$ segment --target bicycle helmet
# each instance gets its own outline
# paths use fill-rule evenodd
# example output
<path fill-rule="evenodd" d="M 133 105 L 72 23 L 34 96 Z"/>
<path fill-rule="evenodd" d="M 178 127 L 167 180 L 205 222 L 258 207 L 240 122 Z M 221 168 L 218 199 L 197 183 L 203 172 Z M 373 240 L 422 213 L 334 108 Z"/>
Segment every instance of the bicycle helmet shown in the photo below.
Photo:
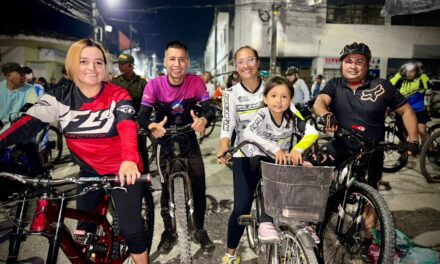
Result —
<path fill-rule="evenodd" d="M 294 66 L 289 66 L 286 71 L 285 74 L 287 76 L 294 74 L 300 73 L 299 72 L 299 68 L 298 68 Z"/>
<path fill-rule="evenodd" d="M 369 48 L 366 44 L 353 42 L 354 43 L 345 46 L 342 50 L 340 54 L 340 61 L 342 61 L 347 55 L 352 54 L 359 54 L 364 55 L 367 59 L 368 63 L 371 59 L 371 52 Z"/>

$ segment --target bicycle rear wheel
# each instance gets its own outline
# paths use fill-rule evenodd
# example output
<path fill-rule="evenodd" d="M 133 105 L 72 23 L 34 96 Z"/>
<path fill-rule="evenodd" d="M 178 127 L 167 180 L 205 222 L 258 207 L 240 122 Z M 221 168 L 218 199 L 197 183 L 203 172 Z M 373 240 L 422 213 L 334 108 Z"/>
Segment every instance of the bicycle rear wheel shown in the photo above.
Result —
<path fill-rule="evenodd" d="M 432 183 L 436 183 L 440 182 L 440 131 L 431 135 L 428 139 L 423 146 L 420 156 L 420 169 L 422 174 L 425 178 L 427 182 Z"/>
<path fill-rule="evenodd" d="M 246 235 L 248 242 L 249 247 L 254 253 L 258 255 L 260 252 L 261 246 L 259 242 L 258 235 L 259 221 L 261 213 L 261 190 L 260 183 L 259 183 L 255 192 L 254 199 L 253 208 L 251 212 L 252 222 L 245 226 Z"/>
<path fill-rule="evenodd" d="M 186 208 L 186 201 L 187 201 L 185 193 L 184 179 L 178 176 L 174 178 L 174 194 L 175 212 L 176 230 L 178 237 L 178 244 L 180 255 L 180 262 L 186 264 L 192 263 L 191 253 L 190 248 L 190 242 L 188 220 L 188 216 Z"/>
<path fill-rule="evenodd" d="M 399 133 L 390 127 L 385 127 L 385 141 L 392 143 L 394 143 L 387 147 L 384 151 L 384 156 L 383 171 L 390 173 L 396 172 L 403 168 L 407 164 L 408 156 L 406 152 L 399 151 L 398 145 L 406 141 L 403 136 Z"/>
<path fill-rule="evenodd" d="M 153 197 L 150 186 L 146 186 L 144 197 L 142 203 L 142 221 L 145 227 L 147 234 L 148 255 L 151 251 L 152 240 L 154 233 L 154 202 Z M 111 205 L 111 213 L 113 218 L 112 223 L 114 239 L 112 255 L 112 259 L 120 259 L 125 260 L 131 255 L 128 251 L 128 247 L 120 232 L 120 228 L 118 218 L 115 210 Z M 134 263 L 131 259 L 128 263 Z M 100 228 L 96 229 L 100 231 Z"/>
<path fill-rule="evenodd" d="M 339 190 L 331 196 L 328 202 L 324 221 L 319 226 L 318 231 L 321 241 L 319 252 L 325 263 L 370 263 L 373 256 L 372 252 L 375 245 L 379 245 L 374 253 L 379 255 L 378 259 L 375 263 L 389 264 L 393 263 L 392 258 L 395 246 L 395 242 L 394 221 L 386 203 L 382 196 L 374 189 L 365 183 L 355 182 L 347 190 L 344 188 Z M 378 234 L 375 238 L 378 243 L 372 244 L 372 236 L 369 232 Z M 371 221 L 375 214 L 377 221 Z M 373 229 L 366 228 L 366 225 Z M 347 193 L 345 197 L 345 190 Z"/>
<path fill-rule="evenodd" d="M 281 232 L 281 240 L 279 245 L 278 254 L 278 263 L 283 264 L 317 264 L 318 262 L 314 249 L 314 247 L 307 245 L 311 243 L 306 241 L 305 237 L 307 231 L 303 231 L 303 229 L 295 229 L 285 225 L 280 226 Z M 273 255 L 270 259 L 273 261 L 277 257 Z M 271 253 L 274 253 L 273 248 Z M 310 237 L 311 241 L 314 240 Z"/>

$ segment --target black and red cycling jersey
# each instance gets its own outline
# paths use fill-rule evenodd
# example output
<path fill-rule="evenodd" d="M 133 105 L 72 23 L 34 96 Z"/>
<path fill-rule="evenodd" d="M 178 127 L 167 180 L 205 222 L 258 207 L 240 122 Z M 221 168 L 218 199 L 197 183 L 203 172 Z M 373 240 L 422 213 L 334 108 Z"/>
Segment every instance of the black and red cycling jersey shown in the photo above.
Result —
<path fill-rule="evenodd" d="M 28 110 L 23 118 L 12 124 L 10 128 L 0 135 L 0 148 L 23 141 L 39 131 L 45 123 L 59 121 L 69 149 L 74 159 L 79 165 L 82 171 L 89 174 L 96 174 L 101 175 L 118 173 L 122 161 L 134 161 L 142 172 L 142 166 L 137 143 L 137 126 L 133 118 L 135 111 L 131 105 L 132 101 L 127 91 L 111 83 L 103 82 L 101 90 L 95 97 L 89 98 L 82 94 L 78 87 L 72 81 L 61 87 L 51 90 L 42 97 L 38 103 Z"/>

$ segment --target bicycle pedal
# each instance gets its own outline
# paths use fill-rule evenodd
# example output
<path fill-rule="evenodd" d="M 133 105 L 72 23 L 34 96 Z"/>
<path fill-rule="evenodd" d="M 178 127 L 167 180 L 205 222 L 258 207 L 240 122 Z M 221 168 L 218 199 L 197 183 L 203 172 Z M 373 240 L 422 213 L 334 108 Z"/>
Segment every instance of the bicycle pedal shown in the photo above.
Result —
<path fill-rule="evenodd" d="M 238 224 L 241 225 L 248 225 L 253 224 L 254 220 L 254 217 L 250 214 L 248 215 L 240 215 L 238 218 Z"/>

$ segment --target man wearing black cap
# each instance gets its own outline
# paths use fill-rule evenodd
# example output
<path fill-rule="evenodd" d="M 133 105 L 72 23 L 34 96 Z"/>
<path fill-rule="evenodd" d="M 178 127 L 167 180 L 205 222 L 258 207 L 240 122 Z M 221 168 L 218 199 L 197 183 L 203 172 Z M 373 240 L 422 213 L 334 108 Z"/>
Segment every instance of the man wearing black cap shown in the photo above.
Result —
<path fill-rule="evenodd" d="M 10 116 L 13 114 L 19 113 L 21 108 L 27 103 L 35 104 L 38 100 L 37 94 L 34 86 L 25 82 L 25 78 L 23 68 L 18 63 L 10 62 L 3 65 L 2 72 L 6 79 L 0 82 L 0 120 L 3 122 L 10 122 Z M 25 151 L 29 159 L 32 170 L 31 175 L 40 175 L 43 171 L 42 161 L 40 160 L 38 143 L 33 139 L 23 145 Z"/>
<path fill-rule="evenodd" d="M 38 99 L 34 86 L 30 84 L 25 83 L 25 79 L 23 69 L 18 63 L 10 62 L 3 65 L 2 70 L 3 75 L 5 76 L 5 80 L 0 82 L 0 121 L 9 121 L 10 115 L 13 113 L 18 113 L 23 106 L 27 103 L 35 103 Z"/>
<path fill-rule="evenodd" d="M 121 74 L 113 79 L 111 82 L 127 90 L 132 98 L 133 102 L 133 105 L 138 113 L 140 105 L 142 98 L 144 88 L 147 84 L 146 80 L 141 77 L 134 72 L 134 59 L 131 55 L 127 54 L 120 54 L 117 61 L 119 70 Z"/>
<path fill-rule="evenodd" d="M 141 77 L 134 72 L 134 59 L 132 55 L 126 54 L 120 54 L 117 61 L 119 70 L 121 74 L 113 79 L 111 82 L 127 90 L 132 98 L 133 106 L 138 114 L 139 113 L 140 105 L 142 99 L 143 91 L 147 83 L 145 79 Z M 145 172 L 148 172 L 148 158 L 146 146 L 146 136 L 138 135 L 138 143 L 140 151 L 141 156 L 143 161 L 143 167 Z"/>

